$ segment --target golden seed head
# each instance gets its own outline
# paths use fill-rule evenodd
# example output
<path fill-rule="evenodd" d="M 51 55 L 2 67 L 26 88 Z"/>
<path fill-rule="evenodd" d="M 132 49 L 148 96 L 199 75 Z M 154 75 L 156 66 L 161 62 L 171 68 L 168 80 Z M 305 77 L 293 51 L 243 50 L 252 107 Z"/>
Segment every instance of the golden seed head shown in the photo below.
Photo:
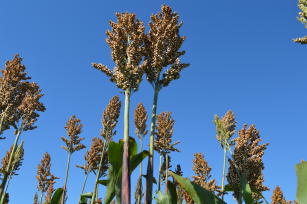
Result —
<path fill-rule="evenodd" d="M 45 200 L 44 204 L 51 204 L 51 201 L 54 190 L 55 192 L 54 185 L 55 181 L 52 182 L 51 181 L 47 190 L 47 194 L 45 196 Z"/>
<path fill-rule="evenodd" d="M 162 86 L 167 86 L 172 80 L 179 79 L 181 70 L 190 65 L 189 64 L 181 63 L 180 56 L 184 55 L 186 51 L 179 51 L 183 42 L 186 38 L 179 35 L 179 30 L 182 25 L 182 22 L 179 22 L 179 15 L 175 12 L 167 5 L 163 5 L 160 13 L 151 15 L 151 21 L 149 24 L 150 28 L 149 33 L 145 42 L 146 51 L 145 54 L 145 62 L 144 66 L 148 81 L 153 84 L 159 83 Z M 170 65 L 170 67 L 162 76 L 161 80 L 160 77 L 162 70 Z"/>
<path fill-rule="evenodd" d="M 299 15 L 297 18 L 300 22 L 304 24 L 305 28 L 307 28 L 307 0 L 298 0 L 298 7 L 300 10 L 301 11 L 297 14 Z M 293 41 L 301 44 L 307 44 L 307 36 L 304 36 L 304 37 L 293 39 Z"/>
<path fill-rule="evenodd" d="M 78 151 L 86 147 L 84 145 L 80 143 L 85 138 L 80 138 L 79 135 L 81 132 L 83 125 L 81 124 L 81 120 L 79 119 L 74 115 L 70 117 L 70 118 L 66 124 L 65 128 L 68 136 L 70 138 L 61 137 L 62 141 L 67 145 L 61 147 L 68 152 L 72 153 L 76 151 Z"/>
<path fill-rule="evenodd" d="M 276 186 L 276 187 L 273 192 L 272 199 L 272 204 L 290 204 L 293 202 L 289 201 L 286 201 L 282 191 L 281 190 L 279 186 Z"/>
<path fill-rule="evenodd" d="M 231 137 L 234 135 L 236 126 L 235 116 L 231 110 L 228 110 L 221 120 L 216 114 L 215 117 L 214 122 L 216 126 L 216 137 L 217 139 L 221 144 L 223 148 L 224 146 L 225 139 L 230 145 L 233 145 L 233 141 L 230 141 Z"/>
<path fill-rule="evenodd" d="M 148 118 L 147 112 L 145 108 L 142 103 L 139 103 L 136 108 L 134 114 L 134 121 L 136 128 L 136 135 L 140 138 L 138 139 L 143 139 L 144 137 L 147 133 L 146 127 L 146 123 Z"/>
<path fill-rule="evenodd" d="M 114 130 L 118 122 L 118 120 L 120 113 L 121 103 L 118 96 L 114 96 L 110 101 L 105 110 L 103 114 L 102 121 L 103 128 L 101 132 L 101 134 L 106 141 L 110 141 L 116 133 L 116 131 Z"/>
<path fill-rule="evenodd" d="M 260 193 L 270 189 L 263 184 L 264 180 L 262 172 L 264 168 L 262 158 L 267 147 L 268 143 L 260 145 L 259 143 L 263 140 L 260 137 L 259 131 L 252 124 L 248 129 L 246 124 L 239 132 L 239 136 L 235 140 L 235 146 L 233 156 L 233 160 L 229 160 L 230 164 L 227 177 L 228 182 L 234 189 L 234 197 L 238 198 L 240 194 L 240 189 L 237 187 L 240 186 L 240 179 L 237 173 L 235 166 L 236 165 L 240 174 L 246 178 L 252 189 L 254 189 Z M 254 199 L 257 200 L 261 199 L 258 194 L 253 194 Z"/>
<path fill-rule="evenodd" d="M 6 62 L 4 70 L 1 70 L 2 75 L 0 78 L 0 117 L 3 121 L 2 130 L 0 130 L 0 134 L 5 130 L 10 128 L 12 125 L 16 130 L 19 120 L 22 120 L 20 129 L 24 131 L 37 128 L 33 125 L 39 115 L 37 111 L 43 112 L 45 109 L 44 105 L 38 100 L 44 95 L 40 93 L 41 91 L 36 83 L 29 83 L 28 80 L 32 78 L 30 78 L 25 71 L 25 66 L 21 64 L 22 60 L 17 54 L 13 60 Z"/>
<path fill-rule="evenodd" d="M 162 112 L 161 114 L 157 115 L 157 125 L 156 129 L 157 129 L 155 142 L 154 145 L 154 149 L 161 154 L 167 154 L 173 151 L 175 151 L 179 152 L 179 151 L 175 146 L 180 142 L 174 142 L 172 145 L 172 137 L 174 129 L 174 127 L 173 127 L 175 122 L 171 116 L 171 112 Z"/>
<path fill-rule="evenodd" d="M 14 154 L 13 158 L 12 163 L 9 169 L 8 168 L 8 167 L 9 160 L 13 147 L 13 145 L 11 146 L 9 151 L 7 151 L 5 156 L 2 160 L 2 165 L 1 170 L 3 171 L 7 171 L 7 168 L 8 170 L 8 173 L 11 173 L 11 175 L 18 175 L 17 172 L 20 168 L 22 165 L 22 163 L 24 158 L 24 154 L 23 141 L 17 148 Z"/>
<path fill-rule="evenodd" d="M 105 66 L 105 65 L 93 63 L 93 67 L 105 73 L 109 77 L 112 82 L 116 83 L 118 87 L 124 90 L 128 89 L 137 90 L 140 82 L 141 82 L 144 71 L 141 64 L 144 54 L 144 45 L 145 35 L 144 30 L 145 28 L 142 22 L 137 19 L 135 14 L 129 13 L 116 13 L 117 22 L 110 21 L 111 31 L 108 30 L 106 33 L 108 37 L 106 41 L 110 47 L 112 52 L 111 54 L 116 66 L 112 71 Z"/>
<path fill-rule="evenodd" d="M 37 167 L 37 175 L 36 177 L 38 181 L 38 184 L 37 189 L 42 192 L 46 192 L 48 189 L 50 185 L 55 183 L 55 179 L 59 179 L 52 174 L 51 173 L 51 159 L 50 155 L 46 152 L 43 157 L 40 164 Z"/>
<path fill-rule="evenodd" d="M 216 184 L 216 183 L 215 179 L 209 181 L 209 180 L 211 177 L 211 168 L 208 164 L 204 157 L 204 155 L 200 153 L 195 153 L 197 154 L 194 154 L 195 159 L 193 161 L 193 166 L 192 170 L 193 170 L 195 175 L 192 176 L 193 180 L 193 182 L 212 192 L 219 191 L 219 187 Z"/>

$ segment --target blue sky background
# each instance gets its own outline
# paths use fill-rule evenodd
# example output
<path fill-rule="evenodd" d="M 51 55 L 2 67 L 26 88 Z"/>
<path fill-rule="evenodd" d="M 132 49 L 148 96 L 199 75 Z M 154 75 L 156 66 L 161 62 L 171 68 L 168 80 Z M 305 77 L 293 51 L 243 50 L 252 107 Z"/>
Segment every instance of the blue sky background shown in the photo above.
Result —
<path fill-rule="evenodd" d="M 306 29 L 296 18 L 298 12 L 297 1 L 273 0 L 245 1 L 241 0 L 231 1 L 180 1 L 147 1 L 133 0 L 129 1 L 33 0 L 2 0 L 0 4 L 0 63 L 1 67 L 18 52 L 23 57 L 30 76 L 39 83 L 45 94 L 43 101 L 48 110 L 39 119 L 37 129 L 22 135 L 25 145 L 25 159 L 19 176 L 13 178 L 9 190 L 12 194 L 10 200 L 11 204 L 32 203 L 37 184 L 35 177 L 37 165 L 46 151 L 52 155 L 52 172 L 57 176 L 63 178 L 67 156 L 65 151 L 59 147 L 63 144 L 59 137 L 65 136 L 65 123 L 71 115 L 76 114 L 82 121 L 84 125 L 82 136 L 86 138 L 85 142 L 89 147 L 92 137 L 99 136 L 101 114 L 111 97 L 118 93 L 123 100 L 123 94 L 101 73 L 91 67 L 90 62 L 100 62 L 112 67 L 113 63 L 110 56 L 110 50 L 105 41 L 105 31 L 109 29 L 108 20 L 115 19 L 115 12 L 134 12 L 147 25 L 151 14 L 159 11 L 161 4 L 166 3 L 179 13 L 184 23 L 180 34 L 188 36 L 183 48 L 187 51 L 182 61 L 192 64 L 182 74 L 181 78 L 162 90 L 159 97 L 158 112 L 171 111 L 176 122 L 175 127 L 174 140 L 180 140 L 181 153 L 173 153 L 173 167 L 179 162 L 183 167 L 184 175 L 191 177 L 193 153 L 202 152 L 212 168 L 212 175 L 221 183 L 222 151 L 215 137 L 215 128 L 212 122 L 214 114 L 222 115 L 231 108 L 236 115 L 239 130 L 244 123 L 253 124 L 260 130 L 263 141 L 270 143 L 264 157 L 265 169 L 265 184 L 272 190 L 264 194 L 269 201 L 275 185 L 280 185 L 287 199 L 295 200 L 296 187 L 295 164 L 307 157 L 306 146 L 307 139 L 305 129 L 307 122 L 307 74 L 306 47 L 293 43 L 290 39 L 306 35 Z M 77 203 L 83 179 L 82 171 L 74 167 L 75 164 L 83 164 L 84 151 L 73 154 L 68 189 L 68 204 Z M 139 91 L 132 95 L 132 111 L 138 102 L 143 102 L 150 113 L 153 90 L 145 79 Z M 13 141 L 12 132 L 6 132 L 7 139 L 0 143 L 1 157 Z M 115 140 L 121 138 L 123 124 L 121 120 L 118 127 L 118 135 Z M 92 182 L 88 182 L 87 191 L 92 190 Z M 59 187 L 64 183 L 62 178 L 55 186 Z M 228 203 L 234 203 L 231 197 Z M 132 125 L 131 134 L 135 131 Z"/>

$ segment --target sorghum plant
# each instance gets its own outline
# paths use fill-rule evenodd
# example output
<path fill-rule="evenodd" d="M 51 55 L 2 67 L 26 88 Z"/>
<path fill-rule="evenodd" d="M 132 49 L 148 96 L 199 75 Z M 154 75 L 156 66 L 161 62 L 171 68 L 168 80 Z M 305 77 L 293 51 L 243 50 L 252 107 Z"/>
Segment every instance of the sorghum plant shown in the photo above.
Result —
<path fill-rule="evenodd" d="M 144 54 L 144 42 L 145 38 L 143 21 L 142 22 L 137 19 L 135 14 L 129 13 L 117 13 L 117 23 L 110 21 L 112 29 L 111 31 L 107 31 L 107 41 L 112 51 L 112 58 L 116 65 L 116 66 L 112 71 L 102 64 L 93 64 L 94 67 L 102 71 L 110 78 L 112 82 L 116 83 L 117 87 L 125 91 L 124 130 L 124 143 L 123 162 L 122 185 L 122 203 L 126 204 L 130 204 L 130 196 L 131 192 L 129 158 L 129 120 L 130 98 L 131 92 L 136 91 L 138 88 L 141 81 L 144 70 L 142 62 Z"/>
<path fill-rule="evenodd" d="M 80 138 L 79 135 L 81 133 L 82 127 L 83 126 L 81 123 L 80 119 L 76 118 L 76 116 L 74 115 L 70 117 L 70 118 L 66 124 L 65 128 L 68 136 L 69 136 L 69 138 L 61 137 L 62 141 L 64 142 L 66 146 L 62 146 L 62 147 L 68 154 L 68 158 L 67 162 L 65 179 L 63 188 L 64 190 L 62 198 L 62 204 L 64 204 L 65 200 L 67 182 L 69 173 L 69 171 L 71 156 L 73 153 L 82 149 L 86 147 L 84 145 L 80 143 L 85 138 Z"/>
<path fill-rule="evenodd" d="M 223 149 L 223 162 L 222 179 L 222 183 L 221 190 L 223 194 L 222 195 L 222 199 L 224 196 L 225 179 L 226 169 L 226 162 L 227 150 L 229 150 L 230 146 L 233 145 L 233 141 L 231 141 L 231 139 L 235 132 L 236 124 L 235 118 L 233 112 L 230 110 L 226 112 L 226 114 L 220 119 L 216 114 L 215 117 L 214 122 L 216 126 L 216 137 L 220 144 Z"/>
<path fill-rule="evenodd" d="M 298 20 L 304 24 L 305 28 L 307 28 L 307 0 L 298 0 L 298 6 L 301 11 L 300 10 Z M 305 36 L 303 37 L 294 39 L 293 41 L 301 44 L 307 44 L 307 36 Z"/>
<path fill-rule="evenodd" d="M 7 92 L 4 84 L 3 98 L 9 100 L 7 101 L 8 105 L 7 107 L 12 106 L 14 108 L 13 112 L 5 112 L 12 109 L 5 109 L 4 113 L 6 119 L 2 121 L 3 124 L 12 125 L 15 129 L 15 140 L 13 144 L 12 153 L 10 156 L 8 163 L 7 168 L 4 173 L 0 188 L 0 197 L 2 198 L 4 194 L 3 194 L 9 175 L 9 168 L 13 161 L 13 156 L 16 150 L 20 136 L 22 132 L 35 129 L 37 127 L 34 125 L 39 116 L 38 112 L 45 112 L 45 107 L 40 101 L 41 96 L 42 98 L 41 90 L 38 85 L 34 82 L 30 83 L 26 81 L 22 82 L 21 80 L 25 80 L 29 79 L 24 72 L 25 68 L 21 63 L 21 59 L 18 55 L 11 61 L 6 63 L 6 68 L 3 72 L 4 76 L 12 74 L 11 79 L 12 85 L 15 79 L 19 82 L 19 86 L 12 88 L 15 91 L 13 91 L 8 88 Z M 12 104 L 11 97 L 5 96 L 5 94 L 9 95 L 11 94 L 15 95 L 17 102 L 16 101 Z M 4 130 L 8 128 L 8 126 L 4 126 Z M 10 77 L 8 77 L 7 81 L 10 81 Z M 6 117 L 9 113 L 10 117 Z M 13 92 L 16 91 L 19 95 Z"/>
<path fill-rule="evenodd" d="M 162 170 L 161 169 L 162 165 L 161 164 L 161 158 L 163 157 L 165 160 L 166 165 L 165 168 L 165 180 L 166 186 L 167 188 L 168 175 L 169 163 L 168 158 L 169 160 L 169 156 L 168 154 L 175 151 L 178 152 L 180 151 L 174 146 L 180 142 L 176 142 L 172 143 L 172 137 L 174 129 L 174 125 L 175 121 L 174 120 L 171 116 L 171 112 L 162 112 L 161 114 L 157 115 L 157 129 L 155 141 L 154 148 L 160 155 L 160 168 L 158 186 L 158 190 L 160 190 L 160 178 Z"/>
<path fill-rule="evenodd" d="M 101 121 L 103 127 L 101 131 L 101 136 L 102 136 L 104 140 L 103 147 L 101 150 L 101 155 L 99 163 L 98 170 L 96 174 L 96 178 L 91 201 L 91 204 L 94 204 L 94 200 L 95 201 L 98 194 L 98 183 L 99 179 L 106 171 L 108 163 L 108 157 L 107 152 L 110 141 L 112 141 L 113 138 L 116 133 L 115 127 L 116 127 L 120 113 L 121 103 L 118 96 L 114 96 L 110 101 L 105 110 Z"/>
<path fill-rule="evenodd" d="M 264 165 L 262 159 L 264 151 L 267 147 L 268 143 L 264 144 L 259 144 L 262 140 L 258 131 L 253 124 L 248 129 L 246 124 L 239 132 L 239 136 L 235 140 L 235 146 L 232 160 L 229 160 L 229 164 L 230 164 L 227 177 L 228 183 L 232 187 L 234 191 L 233 195 L 239 203 L 241 203 L 240 188 L 240 177 L 238 174 L 238 172 L 245 177 L 253 191 L 261 193 L 270 189 L 263 184 L 264 181 L 263 174 Z M 261 198 L 259 194 L 253 193 L 254 200 L 258 202 Z"/>
<path fill-rule="evenodd" d="M 49 153 L 46 152 L 43 157 L 40 164 L 37 167 L 37 176 L 36 176 L 38 183 L 37 189 L 40 191 L 40 198 L 38 202 L 38 198 L 37 194 L 35 194 L 34 201 L 34 203 L 42 204 L 43 201 L 42 200 L 45 192 L 51 193 L 47 191 L 49 190 L 50 192 L 50 186 L 52 186 L 51 188 L 53 189 L 53 184 L 55 183 L 55 179 L 59 179 L 51 173 L 51 158 L 49 154 Z"/>
<path fill-rule="evenodd" d="M 146 127 L 146 123 L 148 118 L 147 112 L 145 108 L 142 103 L 139 103 L 136 108 L 134 114 L 134 121 L 136 128 L 136 134 L 139 139 L 140 143 L 140 151 L 138 152 L 142 152 L 143 150 L 143 139 L 144 137 L 147 133 Z M 142 180 L 142 161 L 140 164 L 140 174 L 138 179 L 137 184 L 135 195 L 136 204 L 141 204 L 142 200 L 143 193 Z"/>
<path fill-rule="evenodd" d="M 150 156 L 148 162 L 147 170 L 145 204 L 151 204 L 152 200 L 153 173 L 154 155 L 154 140 L 156 120 L 156 115 L 159 91 L 164 87 L 168 86 L 170 82 L 176 79 L 180 79 L 180 71 L 189 65 L 180 62 L 180 56 L 184 55 L 186 51 L 179 51 L 183 42 L 185 37 L 180 36 L 179 32 L 182 22 L 179 22 L 179 15 L 175 12 L 167 5 L 163 5 L 160 13 L 151 15 L 151 22 L 149 23 L 150 29 L 146 39 L 145 48 L 145 70 L 147 77 L 147 79 L 153 87 L 154 91 L 152 110 L 150 130 Z M 164 73 L 162 73 L 163 69 L 169 67 Z"/>

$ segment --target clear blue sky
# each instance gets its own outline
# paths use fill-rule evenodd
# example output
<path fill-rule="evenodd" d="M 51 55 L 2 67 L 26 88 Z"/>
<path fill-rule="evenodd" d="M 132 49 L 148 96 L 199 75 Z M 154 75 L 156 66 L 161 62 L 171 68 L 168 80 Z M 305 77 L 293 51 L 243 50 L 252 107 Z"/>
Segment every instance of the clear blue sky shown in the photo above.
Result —
<path fill-rule="evenodd" d="M 245 1 L 241 0 L 233 1 L 181 1 L 147 1 L 133 0 L 129 1 L 39 0 L 3 0 L 0 4 L 0 61 L 1 67 L 18 52 L 23 57 L 30 76 L 40 84 L 45 94 L 43 101 L 48 109 L 39 119 L 37 129 L 22 135 L 25 145 L 25 159 L 19 175 L 12 180 L 9 191 L 14 193 L 11 198 L 11 204 L 31 203 L 36 189 L 36 167 L 44 152 L 48 151 L 52 157 L 52 170 L 56 176 L 63 178 L 67 154 L 59 147 L 63 144 L 59 137 L 65 136 L 64 126 L 70 115 L 75 114 L 85 123 L 82 135 L 86 138 L 85 143 L 89 145 L 92 137 L 99 135 L 101 113 L 112 96 L 119 94 L 123 98 L 118 89 L 101 73 L 91 67 L 90 62 L 100 62 L 113 67 L 110 51 L 105 41 L 105 31 L 109 29 L 108 20 L 115 19 L 115 12 L 133 12 L 147 24 L 151 14 L 159 11 L 162 3 L 169 4 L 175 11 L 179 12 L 184 23 L 181 34 L 188 36 L 184 46 L 186 54 L 182 60 L 192 65 L 183 72 L 181 78 L 162 91 L 159 99 L 158 112 L 171 110 L 176 121 L 174 139 L 181 141 L 179 147 L 183 152 L 172 154 L 174 167 L 178 162 L 183 166 L 184 176 L 192 176 L 191 161 L 195 152 L 202 152 L 212 167 L 213 177 L 220 183 L 222 160 L 222 152 L 215 138 L 215 128 L 212 122 L 214 114 L 223 115 L 229 108 L 235 112 L 240 129 L 244 123 L 256 124 L 264 141 L 270 143 L 264 157 L 265 167 L 265 184 L 273 190 L 279 184 L 289 200 L 295 199 L 296 179 L 294 165 L 307 157 L 306 145 L 307 139 L 305 128 L 307 123 L 307 74 L 306 47 L 293 43 L 290 39 L 306 35 L 306 30 L 301 23 L 296 20 L 298 10 L 296 1 L 274 0 Z M 81 190 L 82 172 L 72 166 L 68 183 L 68 204 L 76 203 Z M 143 80 L 139 91 L 132 96 L 132 109 L 139 102 L 143 102 L 149 111 L 151 106 L 152 90 L 147 81 Z M 13 141 L 12 132 L 6 132 L 8 139 L 0 142 L 1 156 Z M 73 154 L 72 164 L 82 164 L 84 151 Z M 121 137 L 122 121 L 118 127 L 119 134 L 116 139 Z M 270 201 L 271 191 L 264 194 Z M 92 183 L 88 183 L 88 192 L 92 187 Z M 56 186 L 62 186 L 63 179 Z"/>

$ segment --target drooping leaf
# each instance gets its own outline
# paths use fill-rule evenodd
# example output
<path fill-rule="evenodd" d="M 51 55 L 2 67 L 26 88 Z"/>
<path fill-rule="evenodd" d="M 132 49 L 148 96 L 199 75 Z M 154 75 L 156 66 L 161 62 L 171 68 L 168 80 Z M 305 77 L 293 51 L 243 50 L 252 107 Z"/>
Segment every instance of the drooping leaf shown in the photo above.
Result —
<path fill-rule="evenodd" d="M 247 179 L 244 176 L 240 175 L 241 192 L 241 193 L 246 204 L 254 204 L 254 200 L 252 196 L 252 192 L 249 184 L 248 183 Z"/>
<path fill-rule="evenodd" d="M 299 204 L 307 203 L 307 163 L 306 161 L 302 161 L 302 162 L 296 165 L 297 184 L 297 186 L 296 199 Z"/>
<path fill-rule="evenodd" d="M 120 169 L 122 164 L 123 148 L 123 144 L 121 143 L 117 143 L 113 141 L 112 140 L 109 144 L 108 151 L 108 158 L 110 163 L 113 167 L 113 168 L 118 170 Z"/>
<path fill-rule="evenodd" d="M 54 193 L 51 200 L 51 204 L 60 204 L 61 199 L 63 192 L 63 188 L 58 188 Z"/>
<path fill-rule="evenodd" d="M 189 179 L 185 178 L 182 177 L 172 172 L 170 172 L 170 174 L 183 189 L 190 195 L 194 202 L 198 204 L 198 203 L 203 204 L 203 203 L 208 204 L 226 204 L 225 202 L 218 197 L 213 193 L 192 182 Z"/>

